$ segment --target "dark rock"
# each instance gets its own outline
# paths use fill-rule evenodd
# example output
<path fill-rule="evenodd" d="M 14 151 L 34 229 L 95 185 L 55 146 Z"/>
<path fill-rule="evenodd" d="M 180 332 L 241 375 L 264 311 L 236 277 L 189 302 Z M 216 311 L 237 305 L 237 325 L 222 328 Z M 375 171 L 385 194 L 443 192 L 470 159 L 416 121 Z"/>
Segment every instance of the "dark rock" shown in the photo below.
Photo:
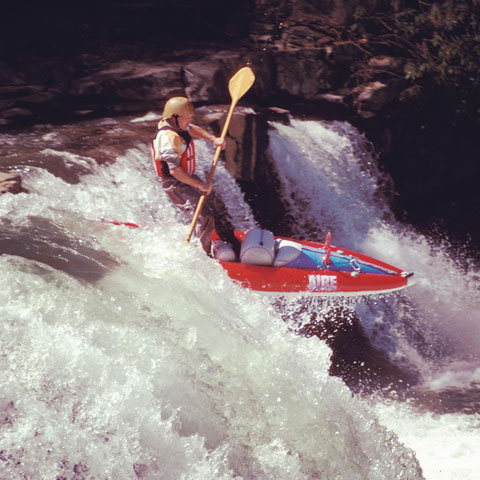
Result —
<path fill-rule="evenodd" d="M 359 45 L 358 45 L 351 41 L 335 41 L 325 49 L 327 56 L 330 61 L 341 63 L 350 63 L 358 58 L 359 54 Z"/>
<path fill-rule="evenodd" d="M 0 122 L 0 126 L 15 126 L 24 124 L 29 122 L 33 120 L 34 116 L 30 110 L 23 108 L 15 107 L 17 108 L 8 108 L 1 112 Z"/>
<path fill-rule="evenodd" d="M 265 116 L 266 120 L 278 122 L 282 123 L 285 125 L 290 125 L 290 112 L 285 109 L 277 107 L 270 107 L 264 111 Z"/>
<path fill-rule="evenodd" d="M 12 84 L 5 83 L 3 86 L 0 86 L 0 98 L 14 98 L 23 97 L 27 95 L 33 95 L 44 90 L 44 87 L 40 85 Z"/>
<path fill-rule="evenodd" d="M 388 104 L 393 102 L 398 99 L 398 95 L 402 88 L 401 82 L 395 81 L 385 82 L 375 81 L 362 84 L 352 90 L 353 103 L 360 115 L 365 118 L 370 118 L 376 114 L 373 112 L 378 112 Z"/>
<path fill-rule="evenodd" d="M 24 105 L 28 106 L 37 105 L 45 105 L 57 100 L 59 96 L 58 92 L 53 90 L 39 90 L 39 91 L 22 96 L 18 99 L 18 103 Z"/>
<path fill-rule="evenodd" d="M 331 80 L 333 74 L 330 66 L 324 59 L 324 54 L 322 50 L 316 49 L 301 49 L 303 50 L 282 51 L 277 53 L 274 58 L 277 73 L 276 78 L 276 87 L 279 93 L 286 94 L 307 99 L 312 99 L 321 92 L 324 92 L 332 87 Z"/>
<path fill-rule="evenodd" d="M 259 146 L 262 145 L 261 133 L 257 127 L 257 114 L 252 110 L 248 108 L 237 107 L 231 121 L 227 135 L 227 144 L 222 156 L 227 168 L 236 179 L 250 182 L 256 180 L 255 175 L 256 162 L 260 155 Z M 206 114 L 203 109 L 199 109 L 199 123 L 209 127 L 219 136 L 224 126 L 229 106 L 209 106 Z"/>
<path fill-rule="evenodd" d="M 336 104 L 345 105 L 345 95 L 333 93 L 328 93 L 324 94 L 320 94 L 316 96 L 316 99 L 325 101 L 329 103 Z"/>
<path fill-rule="evenodd" d="M 196 102 L 211 103 L 223 103 L 229 101 L 230 97 L 228 90 L 228 80 L 243 62 L 241 53 L 233 51 L 222 51 L 205 57 L 200 60 L 186 63 L 183 68 L 185 88 L 186 93 L 192 101 Z"/>
<path fill-rule="evenodd" d="M 403 74 L 405 69 L 406 61 L 400 58 L 396 58 L 388 55 L 382 55 L 378 56 L 372 57 L 368 60 L 368 65 L 374 68 L 378 71 L 392 72 L 398 74 Z"/>
<path fill-rule="evenodd" d="M 128 61 L 124 61 L 112 65 L 89 76 L 75 80 L 70 93 L 74 96 L 80 96 L 106 98 L 113 98 L 148 101 L 164 99 L 173 91 L 182 88 L 181 66 L 177 64 L 163 64 L 159 65 Z"/>
<path fill-rule="evenodd" d="M 8 173 L 0 172 L 0 194 L 9 193 L 15 194 L 20 193 L 26 193 L 27 191 L 22 186 L 21 180 L 21 176 L 17 173 Z"/>
<path fill-rule="evenodd" d="M 14 67 L 5 62 L 0 62 L 0 85 L 4 88 L 15 87 L 25 85 L 25 80 L 21 78 L 21 77 Z"/>

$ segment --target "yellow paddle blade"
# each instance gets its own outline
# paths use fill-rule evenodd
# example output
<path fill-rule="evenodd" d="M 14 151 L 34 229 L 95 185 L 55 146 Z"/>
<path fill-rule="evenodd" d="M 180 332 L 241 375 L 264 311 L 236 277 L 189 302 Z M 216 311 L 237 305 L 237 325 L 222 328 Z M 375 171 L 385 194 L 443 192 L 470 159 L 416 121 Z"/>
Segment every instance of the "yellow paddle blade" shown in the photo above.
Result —
<path fill-rule="evenodd" d="M 248 67 L 243 67 L 230 79 L 229 84 L 229 90 L 231 97 L 234 102 L 238 101 L 250 88 L 255 81 L 255 77 L 253 71 Z"/>

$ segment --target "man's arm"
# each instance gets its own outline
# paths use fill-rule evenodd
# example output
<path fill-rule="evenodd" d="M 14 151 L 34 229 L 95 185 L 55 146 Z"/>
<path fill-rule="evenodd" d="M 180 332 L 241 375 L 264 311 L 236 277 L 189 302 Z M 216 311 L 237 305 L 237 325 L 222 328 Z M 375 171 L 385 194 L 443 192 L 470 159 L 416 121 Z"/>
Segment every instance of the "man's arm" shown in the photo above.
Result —
<path fill-rule="evenodd" d="M 216 147 L 222 147 L 223 150 L 226 145 L 226 140 L 222 140 L 221 137 L 216 137 L 197 125 L 191 124 L 189 129 L 189 133 L 195 138 L 197 138 L 209 141 Z"/>
<path fill-rule="evenodd" d="M 181 166 L 170 169 L 170 173 L 173 177 L 182 182 L 192 186 L 196 188 L 207 195 L 211 193 L 212 187 L 212 183 L 206 183 L 189 175 Z"/>

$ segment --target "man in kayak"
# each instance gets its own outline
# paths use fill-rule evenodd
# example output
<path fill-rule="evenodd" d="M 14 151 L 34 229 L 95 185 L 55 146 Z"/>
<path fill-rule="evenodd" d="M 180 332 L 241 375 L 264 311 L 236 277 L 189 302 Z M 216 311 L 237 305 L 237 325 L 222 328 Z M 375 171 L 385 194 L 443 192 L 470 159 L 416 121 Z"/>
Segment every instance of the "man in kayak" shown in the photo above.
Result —
<path fill-rule="evenodd" d="M 224 205 L 212 192 L 212 184 L 204 182 L 195 175 L 196 160 L 194 143 L 193 138 L 203 139 L 212 143 L 214 147 L 225 148 L 225 140 L 214 136 L 202 128 L 191 123 L 195 110 L 191 101 L 185 97 L 173 97 L 166 102 L 155 138 L 152 143 L 152 154 L 157 175 L 161 177 L 162 185 L 171 202 L 191 218 L 201 195 L 206 194 L 206 200 L 197 224 L 197 234 L 206 253 L 211 255 L 211 235 L 214 227 L 222 240 L 230 244 L 238 257 L 240 246 L 228 221 L 228 215 Z"/>

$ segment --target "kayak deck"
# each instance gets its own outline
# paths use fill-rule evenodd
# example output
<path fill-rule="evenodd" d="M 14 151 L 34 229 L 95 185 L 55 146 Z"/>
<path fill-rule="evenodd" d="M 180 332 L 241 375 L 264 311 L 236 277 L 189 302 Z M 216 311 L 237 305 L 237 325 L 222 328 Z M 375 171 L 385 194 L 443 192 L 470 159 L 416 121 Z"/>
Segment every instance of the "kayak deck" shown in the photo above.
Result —
<path fill-rule="evenodd" d="M 297 244 L 302 251 L 295 259 L 281 267 L 245 264 L 238 262 L 223 261 L 219 262 L 231 278 L 246 288 L 265 293 L 276 294 L 341 295 L 341 296 L 378 294 L 400 290 L 413 284 L 413 273 L 406 272 L 394 266 L 365 255 L 330 245 L 306 241 L 301 241 L 283 237 L 275 237 L 276 244 L 280 246 L 282 241 Z M 235 232 L 238 239 L 242 242 L 246 232 Z"/>

